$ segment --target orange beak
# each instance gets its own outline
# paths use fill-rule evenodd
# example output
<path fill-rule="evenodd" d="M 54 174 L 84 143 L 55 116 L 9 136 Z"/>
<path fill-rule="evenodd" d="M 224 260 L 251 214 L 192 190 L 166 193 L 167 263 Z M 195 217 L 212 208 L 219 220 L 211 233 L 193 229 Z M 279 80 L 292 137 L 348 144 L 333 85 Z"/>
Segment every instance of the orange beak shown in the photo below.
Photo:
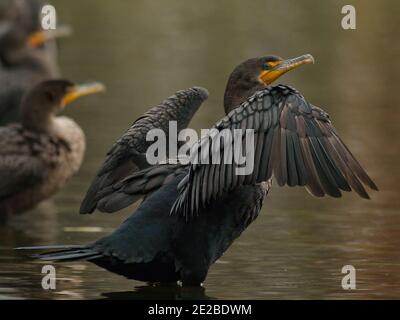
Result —
<path fill-rule="evenodd" d="M 268 85 L 287 72 L 296 68 L 302 65 L 307 64 L 314 63 L 314 59 L 312 55 L 307 54 L 291 59 L 279 61 L 270 69 L 262 71 L 259 78 L 263 84 Z"/>
<path fill-rule="evenodd" d="M 60 26 L 58 27 L 54 30 L 44 30 L 35 32 L 29 35 L 27 42 L 30 47 L 34 48 L 38 47 L 44 43 L 51 40 L 58 38 L 70 36 L 72 32 L 72 29 L 68 26 L 64 25 L 66 26 Z"/>
<path fill-rule="evenodd" d="M 106 91 L 105 90 L 105 86 L 101 83 L 97 82 L 92 82 L 94 83 L 89 83 L 75 86 L 64 96 L 62 101 L 62 105 L 65 106 L 69 104 L 79 98 L 84 96 L 93 94 Z"/>

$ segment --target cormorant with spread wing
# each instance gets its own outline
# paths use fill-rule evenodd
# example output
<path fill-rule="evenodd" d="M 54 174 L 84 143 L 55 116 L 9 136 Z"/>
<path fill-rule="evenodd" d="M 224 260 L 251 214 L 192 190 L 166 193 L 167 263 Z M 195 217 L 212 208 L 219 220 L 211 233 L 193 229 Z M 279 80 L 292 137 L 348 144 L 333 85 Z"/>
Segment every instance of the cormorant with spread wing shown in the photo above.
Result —
<path fill-rule="evenodd" d="M 225 117 L 213 127 L 218 130 L 254 129 L 254 170 L 246 176 L 235 175 L 236 164 L 169 164 L 150 166 L 143 160 L 143 154 L 146 150 L 145 134 L 152 128 L 159 128 L 168 133 L 167 121 L 177 120 L 180 127 L 184 128 L 207 94 L 205 89 L 193 88 L 179 93 L 138 119 L 110 151 L 104 164 L 95 178 L 81 206 L 81 213 L 90 213 L 97 209 L 107 212 L 114 212 L 126 207 L 141 197 L 145 199 L 133 215 L 111 234 L 87 245 L 34 247 L 24 249 L 57 249 L 56 251 L 37 255 L 41 260 L 88 260 L 106 269 L 129 278 L 149 282 L 168 282 L 180 280 L 185 285 L 200 285 L 205 279 L 209 268 L 257 216 L 274 177 L 279 185 L 304 186 L 314 195 L 320 197 L 326 194 L 335 197 L 341 197 L 341 191 L 356 191 L 362 198 L 369 198 L 364 185 L 376 190 L 376 186 L 339 137 L 331 122 L 327 113 L 307 102 L 297 90 L 285 85 L 270 86 L 272 82 L 288 71 L 315 61 L 311 55 L 305 55 L 294 59 L 284 60 L 274 55 L 247 60 L 235 68 L 229 78 L 224 97 Z M 221 145 L 221 154 L 229 153 L 234 145 Z M 203 140 L 195 146 L 200 148 Z"/>

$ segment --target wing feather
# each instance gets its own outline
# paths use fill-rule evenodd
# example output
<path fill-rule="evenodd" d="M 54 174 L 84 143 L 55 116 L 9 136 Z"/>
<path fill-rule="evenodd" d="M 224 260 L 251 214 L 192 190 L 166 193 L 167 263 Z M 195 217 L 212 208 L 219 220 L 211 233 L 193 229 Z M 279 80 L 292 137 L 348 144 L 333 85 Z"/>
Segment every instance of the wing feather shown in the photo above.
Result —
<path fill-rule="evenodd" d="M 80 213 L 85 214 L 92 213 L 96 208 L 101 211 L 104 206 L 109 200 L 101 201 L 105 197 L 112 196 L 114 185 L 123 180 L 132 174 L 148 167 L 145 153 L 152 142 L 146 140 L 146 136 L 149 131 L 156 128 L 168 133 L 170 121 L 177 121 L 178 131 L 186 128 L 203 101 L 207 99 L 208 93 L 206 89 L 198 87 L 193 87 L 178 92 L 160 104 L 153 107 L 142 116 L 135 121 L 132 125 L 113 146 L 108 153 L 105 161 L 93 180 L 81 205 Z"/>
<path fill-rule="evenodd" d="M 179 196 L 171 211 L 188 215 L 183 204 L 187 202 L 191 203 L 191 210 L 198 212 L 200 206 L 204 206 L 223 193 L 242 185 L 259 183 L 269 180 L 273 175 L 280 186 L 305 186 L 309 192 L 315 196 L 320 197 L 327 195 L 334 197 L 341 197 L 341 191 L 355 191 L 363 198 L 369 197 L 363 185 L 378 190 L 375 184 L 339 137 L 332 125 L 328 114 L 308 102 L 293 88 L 284 85 L 272 86 L 256 93 L 245 102 L 226 116 L 214 127 L 218 130 L 254 129 L 254 150 L 254 171 L 246 176 L 236 174 L 237 163 L 207 164 L 201 163 L 192 166 L 188 173 L 188 179 L 179 185 Z M 234 149 L 234 141 L 227 145 L 221 145 L 222 154 Z M 241 134 L 241 142 L 244 150 L 250 147 L 245 145 L 245 135 Z M 185 197 L 195 197 L 194 201 Z"/>

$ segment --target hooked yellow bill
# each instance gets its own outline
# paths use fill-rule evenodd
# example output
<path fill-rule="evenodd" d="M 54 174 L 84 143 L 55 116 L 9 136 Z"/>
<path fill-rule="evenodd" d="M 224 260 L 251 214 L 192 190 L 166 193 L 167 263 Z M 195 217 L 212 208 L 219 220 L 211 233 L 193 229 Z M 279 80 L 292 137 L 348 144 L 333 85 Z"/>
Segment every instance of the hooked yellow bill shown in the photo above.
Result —
<path fill-rule="evenodd" d="M 70 36 L 72 32 L 72 30 L 69 26 L 65 25 L 61 26 L 58 26 L 56 29 L 52 30 L 43 30 L 35 32 L 29 35 L 27 40 L 28 46 L 32 47 L 33 48 L 39 47 L 41 45 L 46 42 L 57 38 Z"/>
<path fill-rule="evenodd" d="M 284 60 L 273 61 L 266 63 L 270 66 L 267 69 L 262 71 L 259 77 L 260 80 L 263 84 L 268 85 L 287 72 L 296 68 L 302 65 L 307 64 L 314 63 L 314 59 L 312 55 L 306 54 L 295 58 Z"/>
<path fill-rule="evenodd" d="M 63 97 L 62 104 L 64 106 L 69 104 L 79 98 L 84 96 L 93 94 L 106 91 L 105 90 L 105 86 L 101 83 L 97 82 L 92 82 L 94 83 L 89 83 L 78 85 L 76 85 L 70 89 L 70 91 Z"/>

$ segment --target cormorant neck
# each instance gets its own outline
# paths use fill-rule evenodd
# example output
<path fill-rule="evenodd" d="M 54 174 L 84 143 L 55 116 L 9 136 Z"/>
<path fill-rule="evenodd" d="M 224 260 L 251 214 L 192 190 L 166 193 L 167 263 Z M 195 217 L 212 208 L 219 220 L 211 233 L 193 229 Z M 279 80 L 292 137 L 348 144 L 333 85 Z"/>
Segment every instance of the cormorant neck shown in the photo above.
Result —
<path fill-rule="evenodd" d="M 6 66 L 16 68 L 21 67 L 30 69 L 39 70 L 48 74 L 52 73 L 48 64 L 47 61 L 46 53 L 38 49 L 24 48 L 17 51 L 8 52 L 3 55 L 2 60 Z"/>
<path fill-rule="evenodd" d="M 24 128 L 33 131 L 37 132 L 41 132 L 51 134 L 55 131 L 55 117 L 54 113 L 47 108 L 43 107 L 40 105 L 32 105 L 28 103 L 23 103 L 21 111 L 21 122 Z"/>
<path fill-rule="evenodd" d="M 266 87 L 258 82 L 240 79 L 235 79 L 235 75 L 233 73 L 228 81 L 224 96 L 224 109 L 226 114 L 238 107 L 238 106 L 256 92 Z"/>

